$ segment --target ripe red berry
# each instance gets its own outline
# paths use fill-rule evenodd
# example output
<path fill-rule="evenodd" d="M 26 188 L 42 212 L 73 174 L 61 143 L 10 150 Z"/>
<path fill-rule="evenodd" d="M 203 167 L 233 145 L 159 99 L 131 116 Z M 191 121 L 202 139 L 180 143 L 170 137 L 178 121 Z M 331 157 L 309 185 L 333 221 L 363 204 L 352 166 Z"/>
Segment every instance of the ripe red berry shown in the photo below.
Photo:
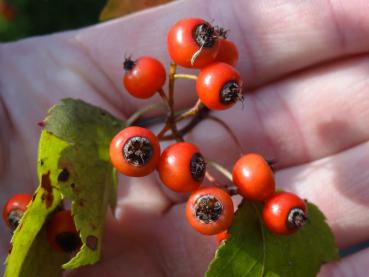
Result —
<path fill-rule="evenodd" d="M 221 189 L 216 187 L 205 187 L 193 192 L 187 202 L 186 207 L 186 216 L 188 221 L 192 226 L 195 229 L 199 232 L 206 235 L 214 235 L 228 229 L 232 223 L 234 214 L 234 208 L 232 200 L 228 193 Z"/>
<path fill-rule="evenodd" d="M 3 219 L 6 224 L 13 230 L 15 230 L 18 225 L 20 220 L 24 213 L 28 205 L 31 201 L 32 199 L 32 195 L 30 194 L 17 194 L 13 196 L 6 202 L 6 203 L 3 208 Z"/>
<path fill-rule="evenodd" d="M 111 162 L 115 168 L 125 175 L 137 177 L 147 175 L 155 169 L 159 161 L 160 155 L 160 146 L 157 138 L 149 129 L 134 126 L 123 129 L 115 136 L 111 142 L 109 151 Z"/>
<path fill-rule="evenodd" d="M 233 67 L 225 63 L 215 63 L 206 67 L 201 70 L 196 82 L 196 90 L 199 97 L 203 104 L 210 109 L 221 110 L 229 108 L 234 105 L 237 100 L 242 98 L 242 83 L 239 72 Z"/>
<path fill-rule="evenodd" d="M 227 239 L 228 239 L 229 235 L 228 230 L 221 232 L 217 234 L 216 235 L 216 240 L 218 245 L 219 245 L 224 241 Z"/>
<path fill-rule="evenodd" d="M 291 234 L 295 232 L 303 226 L 307 219 L 307 206 L 306 202 L 294 194 L 286 192 L 281 192 L 275 194 L 268 199 L 263 209 L 263 219 L 265 224 L 270 231 L 276 234 L 281 235 L 286 235 Z"/>
<path fill-rule="evenodd" d="M 166 78 L 166 74 L 164 66 L 157 59 L 150 57 L 141 57 L 134 61 L 131 58 L 127 58 L 124 62 L 124 68 L 126 72 L 123 78 L 123 83 L 128 92 L 133 96 L 139 98 L 144 99 L 152 97 L 156 92 L 162 88 L 165 82 Z"/>
<path fill-rule="evenodd" d="M 175 63 L 184 67 L 188 67 L 201 68 L 213 62 L 219 50 L 219 44 L 218 39 L 219 35 L 219 30 L 203 19 L 197 18 L 188 18 L 179 21 L 171 28 L 168 34 L 168 52 L 172 59 Z M 195 60 L 194 64 L 190 63 L 196 53 L 201 49 L 202 48 L 200 53 Z"/>
<path fill-rule="evenodd" d="M 168 187 L 174 191 L 179 192 L 191 192 L 197 189 L 202 182 L 206 171 L 206 165 L 205 160 L 199 150 L 194 144 L 186 142 L 180 142 L 169 146 L 163 152 L 160 158 L 158 169 L 161 181 Z"/>
<path fill-rule="evenodd" d="M 242 156 L 235 164 L 232 173 L 234 183 L 237 187 L 240 194 L 247 199 L 252 201 L 263 202 L 275 192 L 275 182 L 273 173 L 269 165 L 261 155 L 253 153 Z"/>
<path fill-rule="evenodd" d="M 76 229 L 71 211 L 67 210 L 63 210 L 55 213 L 51 217 L 47 223 L 47 238 L 49 243 L 54 250 L 68 253 L 72 252 L 76 250 L 81 246 L 81 242 L 78 231 Z"/>
<path fill-rule="evenodd" d="M 221 62 L 226 63 L 234 67 L 237 63 L 239 55 L 238 52 L 236 45 L 233 42 L 226 39 L 220 39 L 219 42 L 219 51 L 215 59 L 215 62 Z"/>

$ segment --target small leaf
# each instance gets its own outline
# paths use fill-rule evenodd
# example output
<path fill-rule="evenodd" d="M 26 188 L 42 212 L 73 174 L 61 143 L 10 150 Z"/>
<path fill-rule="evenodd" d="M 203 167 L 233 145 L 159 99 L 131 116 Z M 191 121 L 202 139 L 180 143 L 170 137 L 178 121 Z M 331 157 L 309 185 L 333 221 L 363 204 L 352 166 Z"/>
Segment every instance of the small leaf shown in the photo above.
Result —
<path fill-rule="evenodd" d="M 277 236 L 268 231 L 262 222 L 261 215 L 262 207 L 244 200 L 239 207 L 236 213 L 233 225 L 230 229 L 230 236 L 218 250 L 214 259 L 210 265 L 206 277 L 227 276 L 227 277 L 250 276 L 259 276 L 282 277 L 290 276 L 297 277 L 311 277 L 316 276 L 320 269 L 321 265 L 330 261 L 338 259 L 338 250 L 335 243 L 334 237 L 328 225 L 326 224 L 324 216 L 317 207 L 310 203 L 308 204 L 309 218 L 304 227 L 293 235 L 287 236 Z"/>
<path fill-rule="evenodd" d="M 172 1 L 174 0 L 153 0 L 149 1 L 145 0 L 137 0 L 133 1 L 129 0 L 108 0 L 107 4 L 106 5 L 102 11 L 100 15 L 100 20 L 103 21 L 115 18 L 126 15 L 130 13 L 136 12 L 147 8 L 156 6 L 167 3 Z"/>

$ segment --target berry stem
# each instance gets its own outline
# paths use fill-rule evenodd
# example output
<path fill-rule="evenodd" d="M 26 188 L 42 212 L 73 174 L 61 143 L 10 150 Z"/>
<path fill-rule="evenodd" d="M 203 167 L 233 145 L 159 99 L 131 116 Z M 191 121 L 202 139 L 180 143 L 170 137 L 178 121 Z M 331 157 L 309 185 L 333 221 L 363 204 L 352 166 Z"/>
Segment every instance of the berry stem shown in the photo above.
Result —
<path fill-rule="evenodd" d="M 223 166 L 216 162 L 212 160 L 207 160 L 208 165 L 209 164 L 220 173 L 225 177 L 231 182 L 233 182 L 233 180 L 232 173 Z"/>
<path fill-rule="evenodd" d="M 168 130 L 171 130 L 173 135 L 177 142 L 178 141 L 184 141 L 182 136 L 179 133 L 177 128 L 175 119 L 174 102 L 174 87 L 175 81 L 176 67 L 177 67 L 175 63 L 171 63 L 170 65 L 169 72 L 169 82 L 168 86 L 169 88 L 168 99 L 167 103 L 168 103 L 169 110 L 167 119 L 166 124 L 157 136 L 159 140 L 163 137 Z"/>
<path fill-rule="evenodd" d="M 244 151 L 241 143 L 236 135 L 230 127 L 221 119 L 215 116 L 209 115 L 207 118 L 216 122 L 222 126 L 228 133 L 231 137 L 233 141 L 234 141 L 238 148 L 240 156 L 241 158 L 244 154 Z"/>
<path fill-rule="evenodd" d="M 174 73 L 174 78 L 179 79 L 188 79 L 197 80 L 197 76 L 196 75 L 188 74 L 180 74 L 176 73 L 175 75 Z"/>
<path fill-rule="evenodd" d="M 178 122 L 179 122 L 189 117 L 191 117 L 197 115 L 203 106 L 203 105 L 200 99 L 198 99 L 198 100 L 193 107 L 176 117 L 175 121 Z"/>
<path fill-rule="evenodd" d="M 133 114 L 127 119 L 126 124 L 127 126 L 131 126 L 132 125 L 145 114 L 155 110 L 161 110 L 166 109 L 166 105 L 163 105 L 163 103 L 156 103 L 143 107 L 145 108 L 140 109 Z"/>

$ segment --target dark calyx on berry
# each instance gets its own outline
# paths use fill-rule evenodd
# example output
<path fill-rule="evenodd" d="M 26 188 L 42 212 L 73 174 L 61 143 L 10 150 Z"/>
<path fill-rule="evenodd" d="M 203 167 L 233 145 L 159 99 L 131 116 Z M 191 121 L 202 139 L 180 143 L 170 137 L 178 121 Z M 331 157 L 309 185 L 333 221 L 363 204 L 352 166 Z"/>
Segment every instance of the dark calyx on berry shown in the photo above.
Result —
<path fill-rule="evenodd" d="M 15 230 L 19 224 L 19 222 L 24 213 L 24 211 L 20 209 L 13 209 L 15 210 L 11 210 L 8 216 L 8 222 L 12 230 Z"/>
<path fill-rule="evenodd" d="M 133 69 L 136 64 L 136 61 L 134 61 L 130 58 L 132 57 L 128 57 L 127 59 L 126 57 L 123 63 L 123 68 L 125 71 L 129 71 Z"/>
<path fill-rule="evenodd" d="M 78 233 L 70 232 L 65 232 L 56 236 L 55 241 L 62 251 L 69 253 L 74 251 L 78 249 L 81 245 L 82 244 L 79 236 Z"/>
<path fill-rule="evenodd" d="M 221 215 L 223 211 L 223 206 L 221 202 L 215 197 L 212 195 L 204 195 L 200 197 L 199 197 L 196 202 L 193 209 L 194 209 L 194 214 L 199 221 L 206 224 L 217 221 Z"/>
<path fill-rule="evenodd" d="M 287 220 L 287 227 L 292 230 L 295 229 L 301 228 L 305 223 L 307 219 L 307 216 L 306 216 L 304 211 L 300 208 L 294 208 L 289 212 Z"/>
<path fill-rule="evenodd" d="M 196 42 L 200 47 L 209 48 L 213 46 L 217 40 L 218 39 L 218 35 L 214 27 L 207 23 L 204 23 L 197 26 L 194 31 L 194 38 Z"/>
<path fill-rule="evenodd" d="M 153 153 L 153 148 L 150 142 L 147 138 L 138 136 L 134 136 L 136 137 L 131 137 L 125 144 L 123 148 L 123 153 L 124 157 L 128 162 L 130 164 L 136 166 L 143 166 L 149 162 L 152 157 Z"/>
<path fill-rule="evenodd" d="M 203 179 L 205 175 L 206 169 L 206 163 L 204 158 L 203 157 L 200 153 L 194 153 L 192 157 L 190 163 L 190 170 L 192 178 L 196 181 L 201 182 Z"/>
<path fill-rule="evenodd" d="M 243 101 L 243 95 L 242 97 L 241 87 L 236 81 L 232 80 L 232 81 L 227 82 L 222 88 L 220 92 L 220 102 L 225 105 L 231 104 L 236 102 L 238 100 Z"/>

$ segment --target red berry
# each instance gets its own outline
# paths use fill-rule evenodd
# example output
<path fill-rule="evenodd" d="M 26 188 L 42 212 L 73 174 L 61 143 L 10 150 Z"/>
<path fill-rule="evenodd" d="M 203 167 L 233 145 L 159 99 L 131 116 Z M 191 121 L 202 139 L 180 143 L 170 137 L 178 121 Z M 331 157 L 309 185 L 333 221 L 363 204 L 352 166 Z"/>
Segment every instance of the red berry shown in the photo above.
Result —
<path fill-rule="evenodd" d="M 214 61 L 215 58 L 219 50 L 219 44 L 218 39 L 219 31 L 206 21 L 199 18 L 188 18 L 179 21 L 171 28 L 168 34 L 168 52 L 172 59 L 175 63 L 184 67 L 189 67 L 200 68 L 205 66 Z M 202 46 L 202 50 L 195 60 L 194 65 L 191 64 L 191 60 Z"/>
<path fill-rule="evenodd" d="M 163 152 L 160 159 L 158 167 L 159 175 L 162 182 L 168 187 L 174 191 L 179 192 L 190 192 L 196 190 L 202 182 L 206 171 L 206 163 L 198 148 L 194 144 L 186 142 L 180 142 L 169 146 Z"/>
<path fill-rule="evenodd" d="M 221 232 L 217 234 L 216 235 L 216 240 L 218 245 L 219 245 L 224 241 L 227 239 L 228 239 L 229 235 L 228 230 Z"/>
<path fill-rule="evenodd" d="M 159 161 L 160 155 L 160 146 L 157 138 L 149 129 L 134 126 L 123 129 L 113 139 L 110 145 L 110 149 L 109 150 L 111 162 L 116 169 L 125 175 L 138 177 L 147 175 L 155 169 Z"/>
<path fill-rule="evenodd" d="M 232 66 L 235 66 L 238 60 L 239 54 L 236 46 L 233 42 L 226 39 L 220 39 L 219 42 L 220 48 L 219 46 L 219 51 L 215 59 L 215 62 L 221 62 L 226 63 Z"/>
<path fill-rule="evenodd" d="M 28 205 L 32 200 L 32 195 L 30 194 L 17 194 L 13 196 L 12 196 L 6 203 L 3 208 L 3 219 L 6 224 L 13 230 L 15 230 L 18 225 L 20 220 L 24 213 Z"/>
<path fill-rule="evenodd" d="M 124 61 L 124 68 L 126 72 L 123 79 L 123 83 L 128 92 L 133 96 L 139 98 L 144 99 L 152 97 L 156 92 L 162 88 L 165 82 L 166 78 L 166 74 L 164 66 L 157 59 L 150 57 L 142 57 L 134 61 L 128 58 Z"/>
<path fill-rule="evenodd" d="M 291 234 L 295 232 L 303 226 L 307 218 L 307 207 L 306 202 L 294 194 L 286 192 L 281 192 L 275 194 L 269 198 L 265 204 L 263 211 L 263 219 L 265 224 L 270 231 L 275 234 L 282 235 L 286 235 Z"/>
<path fill-rule="evenodd" d="M 233 181 L 238 188 L 240 194 L 247 199 L 252 201 L 263 202 L 275 192 L 275 182 L 273 173 L 269 165 L 262 156 L 257 154 L 252 153 L 243 156 L 236 162 L 233 168 Z"/>
<path fill-rule="evenodd" d="M 186 207 L 186 216 L 188 221 L 192 226 L 195 229 L 199 232 L 206 235 L 214 235 L 228 229 L 232 223 L 234 214 L 234 208 L 232 200 L 228 193 L 221 189 L 216 187 L 205 187 L 193 192 L 187 202 Z"/>
<path fill-rule="evenodd" d="M 221 110 L 229 108 L 234 105 L 237 100 L 242 98 L 242 83 L 239 72 L 233 67 L 225 63 L 214 63 L 202 69 L 197 79 L 196 84 L 196 90 L 199 97 L 203 104 L 210 109 Z"/>
<path fill-rule="evenodd" d="M 54 250 L 68 253 L 73 252 L 80 248 L 81 242 L 78 231 L 76 229 L 71 211 L 67 210 L 62 210 L 64 211 L 59 211 L 52 215 L 47 224 L 47 238 L 49 243 Z"/>

